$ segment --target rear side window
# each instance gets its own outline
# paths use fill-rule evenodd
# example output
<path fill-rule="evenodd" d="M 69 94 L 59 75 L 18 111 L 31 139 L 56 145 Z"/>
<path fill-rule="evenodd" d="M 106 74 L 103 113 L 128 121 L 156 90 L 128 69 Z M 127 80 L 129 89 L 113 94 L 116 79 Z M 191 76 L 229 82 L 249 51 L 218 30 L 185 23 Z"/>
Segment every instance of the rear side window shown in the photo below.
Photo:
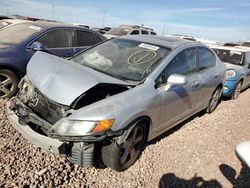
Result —
<path fill-rule="evenodd" d="M 199 70 L 204 70 L 211 67 L 216 65 L 216 60 L 214 54 L 209 50 L 205 48 L 199 48 Z"/>
<path fill-rule="evenodd" d="M 150 31 L 151 35 L 156 35 L 156 33 L 155 32 L 151 32 Z"/>
<path fill-rule="evenodd" d="M 148 31 L 142 30 L 141 31 L 142 35 L 148 35 Z"/>
<path fill-rule="evenodd" d="M 94 34 L 95 38 L 97 43 L 99 43 L 103 41 L 97 34 Z"/>
<path fill-rule="evenodd" d="M 70 30 L 54 30 L 47 33 L 40 37 L 37 41 L 41 43 L 47 48 L 56 48 L 71 47 L 72 41 L 72 31 Z"/>
<path fill-rule="evenodd" d="M 74 43 L 73 41 L 73 47 L 89 46 L 91 46 L 95 44 L 96 44 L 95 38 L 94 37 L 92 33 L 90 32 L 81 31 L 77 30 L 76 32 L 75 30 L 75 34 L 73 39 Z"/>
<path fill-rule="evenodd" d="M 130 35 L 139 35 L 139 30 L 135 30 L 131 32 Z"/>
<path fill-rule="evenodd" d="M 185 75 L 187 76 L 197 72 L 197 61 L 196 48 L 192 48 L 181 52 L 170 62 L 166 68 L 166 79 L 172 74 L 176 74 Z"/>

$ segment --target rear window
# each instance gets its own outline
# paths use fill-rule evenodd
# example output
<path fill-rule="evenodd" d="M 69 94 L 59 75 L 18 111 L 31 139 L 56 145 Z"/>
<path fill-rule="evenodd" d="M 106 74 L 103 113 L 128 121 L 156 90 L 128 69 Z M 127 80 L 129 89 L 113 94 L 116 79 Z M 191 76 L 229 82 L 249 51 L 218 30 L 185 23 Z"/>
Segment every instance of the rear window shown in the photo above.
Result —
<path fill-rule="evenodd" d="M 142 32 L 142 35 L 148 35 L 148 31 L 144 30 L 140 31 Z"/>
<path fill-rule="evenodd" d="M 213 49 L 214 51 L 222 62 L 234 64 L 241 65 L 243 64 L 243 54 L 240 52 L 228 50 L 220 49 L 213 48 L 215 49 Z"/>
<path fill-rule="evenodd" d="M 202 70 L 209 68 L 216 65 L 216 60 L 214 54 L 209 50 L 205 48 L 199 48 L 199 69 Z"/>

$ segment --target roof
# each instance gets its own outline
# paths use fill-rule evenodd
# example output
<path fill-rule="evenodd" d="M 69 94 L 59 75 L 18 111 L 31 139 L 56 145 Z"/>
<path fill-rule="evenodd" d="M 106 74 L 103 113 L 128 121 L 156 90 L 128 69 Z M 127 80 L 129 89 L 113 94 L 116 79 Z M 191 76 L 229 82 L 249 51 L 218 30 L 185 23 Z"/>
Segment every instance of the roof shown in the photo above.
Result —
<path fill-rule="evenodd" d="M 152 44 L 157 45 L 163 46 L 166 47 L 173 49 L 181 45 L 188 44 L 197 44 L 201 45 L 201 43 L 199 43 L 192 41 L 187 40 L 179 38 L 171 37 L 167 37 L 152 35 L 126 35 L 128 36 L 120 37 L 126 39 L 134 40 L 138 41 Z"/>
<path fill-rule="evenodd" d="M 250 52 L 250 48 L 249 47 L 235 46 L 236 47 L 226 46 L 219 45 L 209 44 L 211 45 L 207 45 L 211 48 L 225 50 L 233 51 L 244 52 Z"/>
<path fill-rule="evenodd" d="M 54 22 L 40 21 L 32 21 L 34 22 L 29 22 L 29 24 L 35 26 L 47 29 L 53 27 L 66 27 L 75 28 L 86 29 L 86 28 L 78 26 L 73 25 L 71 24 L 67 24 L 58 22 Z M 26 24 L 25 22 L 24 24 Z"/>

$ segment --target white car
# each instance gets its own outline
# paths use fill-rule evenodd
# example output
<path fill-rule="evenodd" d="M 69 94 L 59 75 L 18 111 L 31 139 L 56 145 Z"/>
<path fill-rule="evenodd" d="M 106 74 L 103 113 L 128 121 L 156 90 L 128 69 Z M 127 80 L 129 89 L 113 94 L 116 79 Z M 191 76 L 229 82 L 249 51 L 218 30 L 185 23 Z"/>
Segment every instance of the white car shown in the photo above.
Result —
<path fill-rule="evenodd" d="M 28 20 L 14 19 L 2 19 L 4 20 L 0 20 L 0 30 L 4 29 L 5 28 L 9 27 L 13 25 L 26 22 L 31 22 Z"/>

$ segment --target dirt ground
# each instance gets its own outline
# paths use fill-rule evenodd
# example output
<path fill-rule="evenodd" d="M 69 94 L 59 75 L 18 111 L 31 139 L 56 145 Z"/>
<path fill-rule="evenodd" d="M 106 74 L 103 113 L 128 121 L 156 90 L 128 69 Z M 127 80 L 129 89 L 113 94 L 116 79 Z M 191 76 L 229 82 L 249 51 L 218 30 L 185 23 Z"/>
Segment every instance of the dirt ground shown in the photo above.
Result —
<path fill-rule="evenodd" d="M 148 144 L 141 157 L 131 168 L 124 172 L 120 173 L 115 172 L 110 169 L 81 168 L 76 165 L 72 165 L 67 162 L 66 158 L 53 155 L 43 151 L 30 144 L 18 133 L 12 128 L 8 121 L 4 112 L 4 101 L 0 101 L 0 187 L 56 187 L 54 186 L 66 187 L 172 187 L 250 187 L 250 178 L 248 169 L 244 168 L 234 154 L 235 145 L 242 141 L 250 139 L 250 89 L 241 94 L 239 99 L 234 101 L 222 101 L 214 113 L 210 114 L 199 113 L 199 114 L 166 133 Z"/>

